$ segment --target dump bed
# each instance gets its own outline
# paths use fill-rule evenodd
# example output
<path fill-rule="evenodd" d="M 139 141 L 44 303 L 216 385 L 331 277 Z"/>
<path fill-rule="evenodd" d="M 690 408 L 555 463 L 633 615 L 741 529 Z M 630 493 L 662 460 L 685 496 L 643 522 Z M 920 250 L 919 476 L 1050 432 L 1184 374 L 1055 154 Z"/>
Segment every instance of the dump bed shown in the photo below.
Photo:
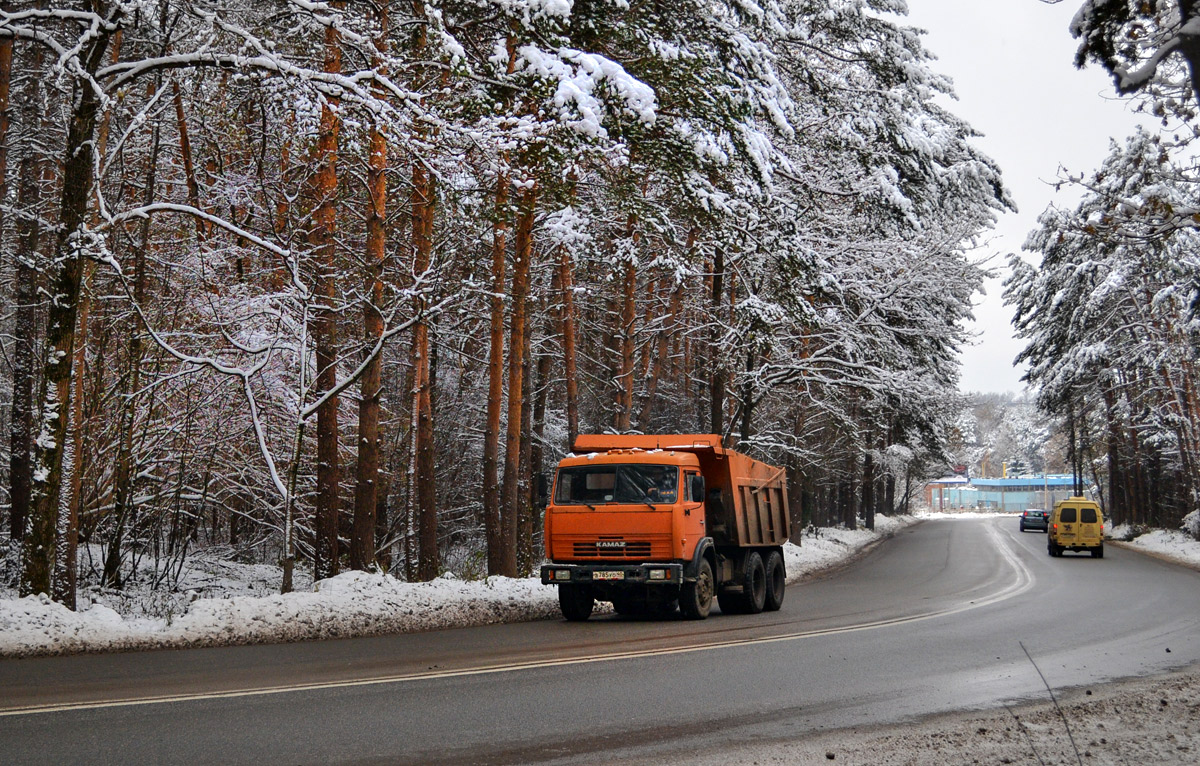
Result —
<path fill-rule="evenodd" d="M 707 491 L 706 514 L 708 532 L 718 546 L 750 547 L 782 545 L 791 536 L 785 471 L 724 447 L 721 435 L 706 434 L 618 435 L 584 434 L 576 438 L 575 453 L 603 452 L 619 449 L 636 449 L 690 452 L 698 456 Z"/>

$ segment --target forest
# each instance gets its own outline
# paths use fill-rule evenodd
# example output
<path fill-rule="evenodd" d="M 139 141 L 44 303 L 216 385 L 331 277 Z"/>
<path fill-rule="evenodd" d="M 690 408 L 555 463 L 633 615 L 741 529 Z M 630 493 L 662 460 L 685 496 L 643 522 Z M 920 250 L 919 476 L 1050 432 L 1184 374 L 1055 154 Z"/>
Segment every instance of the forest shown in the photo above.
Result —
<path fill-rule="evenodd" d="M 1094 488 L 1110 519 L 1139 527 L 1177 528 L 1187 516 L 1194 535 L 1200 521 L 1200 401 L 1197 389 L 1200 355 L 1200 169 L 1196 157 L 1200 95 L 1200 54 L 1193 33 L 1200 5 L 1184 0 L 1090 2 L 1082 5 L 1070 30 L 1079 41 L 1076 65 L 1096 64 L 1110 72 L 1117 92 L 1129 97 L 1131 107 L 1147 116 L 1146 125 L 1124 140 L 1111 140 L 1109 154 L 1094 172 L 1065 173 L 1059 182 L 1077 193 L 1078 203 L 1072 207 L 1053 205 L 1043 212 L 1025 244 L 1037 263 L 1013 254 L 1004 299 L 1014 309 L 1016 334 L 1028 344 L 1018 360 L 1027 364 L 1039 408 L 1058 422 L 1068 445 L 1068 466 Z"/>
<path fill-rule="evenodd" d="M 946 464 L 961 405 L 956 354 L 985 270 L 966 253 L 1011 201 L 994 163 L 972 146 L 973 129 L 944 108 L 951 90 L 896 0 L 409 0 L 80 0 L 0 2 L 0 263 L 3 291 L 0 415 L 10 437 L 3 443 L 3 577 L 22 594 L 44 593 L 73 608 L 79 587 L 119 589 L 140 578 L 167 589 L 196 550 L 217 549 L 236 561 L 280 565 L 284 592 L 300 570 L 322 580 L 344 569 L 384 570 L 406 580 L 527 573 L 538 564 L 545 477 L 580 432 L 717 433 L 743 451 L 787 468 L 796 525 L 848 523 L 900 507 L 911 483 Z"/>

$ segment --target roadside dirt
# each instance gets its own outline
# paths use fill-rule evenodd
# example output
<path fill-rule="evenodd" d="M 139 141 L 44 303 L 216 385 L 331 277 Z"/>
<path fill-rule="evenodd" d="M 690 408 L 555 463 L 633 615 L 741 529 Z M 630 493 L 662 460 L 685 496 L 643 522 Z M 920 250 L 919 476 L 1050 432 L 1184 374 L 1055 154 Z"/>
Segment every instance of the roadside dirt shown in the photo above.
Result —
<path fill-rule="evenodd" d="M 1049 701 L 994 711 L 943 715 L 884 729 L 854 729 L 825 732 L 796 741 L 723 749 L 688 758 L 688 764 L 715 766 L 733 763 L 765 765 L 826 764 L 858 766 L 960 766 L 966 764 L 1065 764 L 1139 766 L 1146 764 L 1200 764 L 1200 668 L 1194 667 L 1186 671 L 1155 679 L 1136 680 L 1057 693 L 1059 708 Z"/>

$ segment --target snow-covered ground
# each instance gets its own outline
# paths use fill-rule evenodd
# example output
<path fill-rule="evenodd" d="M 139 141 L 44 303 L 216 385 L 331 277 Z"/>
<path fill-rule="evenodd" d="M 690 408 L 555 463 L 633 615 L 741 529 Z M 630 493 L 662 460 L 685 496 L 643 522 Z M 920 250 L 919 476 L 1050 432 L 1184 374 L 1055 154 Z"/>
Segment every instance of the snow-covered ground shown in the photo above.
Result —
<path fill-rule="evenodd" d="M 170 593 L 134 589 L 127 593 L 89 591 L 80 595 L 80 609 L 76 613 L 43 597 L 16 598 L 12 591 L 0 591 L 0 657 L 27 656 L 138 649 L 192 647 L 350 637 L 551 618 L 559 616 L 556 590 L 534 578 L 491 577 L 471 582 L 447 575 L 427 583 L 406 583 L 388 575 L 348 572 L 314 584 L 302 583 L 304 591 L 282 595 L 274 592 L 282 578 L 277 567 L 243 565 L 212 555 L 197 554 Z M 914 521 L 914 517 L 878 517 L 875 531 L 822 528 L 807 529 L 800 546 L 788 544 L 784 553 L 790 582 L 837 565 L 864 548 Z"/>
<path fill-rule="evenodd" d="M 1196 539 L 1200 532 L 1200 510 L 1185 518 L 1183 526 L 1185 530 L 1154 530 L 1135 535 L 1135 531 L 1126 525 L 1113 528 L 1109 534 L 1111 540 L 1122 541 L 1123 545 L 1195 567 L 1200 567 L 1200 542 Z"/>

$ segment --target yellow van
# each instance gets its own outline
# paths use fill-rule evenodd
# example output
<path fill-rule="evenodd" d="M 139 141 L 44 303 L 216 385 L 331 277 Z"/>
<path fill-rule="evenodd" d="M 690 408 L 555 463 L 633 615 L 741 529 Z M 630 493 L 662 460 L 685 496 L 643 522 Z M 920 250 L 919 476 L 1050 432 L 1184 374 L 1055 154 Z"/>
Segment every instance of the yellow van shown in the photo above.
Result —
<path fill-rule="evenodd" d="M 1072 496 L 1055 504 L 1050 520 L 1048 532 L 1048 552 L 1051 557 L 1060 557 L 1065 550 L 1075 551 L 1089 551 L 1094 558 L 1103 558 L 1103 517 L 1098 504 L 1083 497 Z"/>

